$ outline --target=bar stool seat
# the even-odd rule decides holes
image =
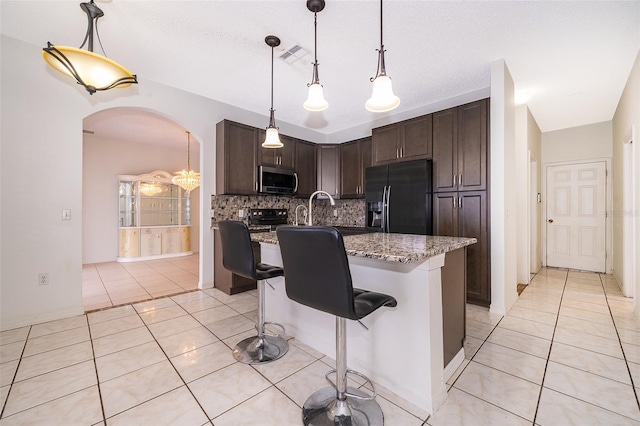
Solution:
[[[234,358],[240,362],[248,364],[262,364],[277,360],[287,353],[289,346],[287,341],[281,337],[285,330],[280,324],[265,322],[264,284],[267,279],[284,276],[283,268],[263,263],[256,264],[249,231],[247,225],[238,221],[219,221],[218,225],[220,233],[223,253],[223,266],[230,271],[243,277],[257,281],[258,301],[258,310],[257,335],[244,339],[237,344],[233,351]],[[277,335],[272,335],[265,333],[265,324],[271,324],[282,329],[281,333]]]
[[[304,305],[336,316],[336,369],[328,372],[325,376],[331,385],[315,392],[305,401],[302,412],[304,425],[351,425],[383,425],[383,413],[375,398],[377,394],[372,382],[360,373],[347,369],[346,342],[346,319],[359,320],[372,313],[382,306],[394,307],[398,304],[392,296],[361,289],[353,288],[350,270],[342,236],[335,228],[315,226],[300,227],[283,226],[276,228],[285,271],[285,288],[289,298]],[[358,375],[370,383],[373,393],[369,395],[358,389],[347,386],[347,373]],[[335,383],[329,377],[335,373],[336,378]]]

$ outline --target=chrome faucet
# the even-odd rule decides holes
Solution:
[[[335,200],[328,192],[320,190],[316,191],[310,195],[309,199],[308,216],[308,224],[309,226],[313,225],[312,218],[312,201],[314,197],[318,194],[324,194],[328,196],[330,201],[331,206],[335,206]]]
[[[305,219],[304,223],[306,224],[306,219],[308,212],[308,210],[306,206],[302,204],[301,204],[297,206],[295,210],[295,218],[294,225],[297,226],[299,225],[298,218],[298,210],[301,206],[304,209],[303,216]]]

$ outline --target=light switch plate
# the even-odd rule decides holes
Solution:
[[[71,220],[71,210],[69,209],[63,209],[62,212],[62,219],[63,221],[67,220]]]

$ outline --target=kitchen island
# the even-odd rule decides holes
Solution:
[[[464,248],[476,242],[475,238],[440,237],[400,234],[369,233],[344,237],[354,287],[388,294],[397,299],[398,307],[379,309],[362,320],[368,331],[355,321],[348,321],[347,336],[348,367],[369,376],[372,380],[429,413],[433,413],[446,399],[446,381],[464,360],[464,349],[460,341],[459,351],[445,367],[443,335],[443,287],[454,284],[441,281],[441,271],[448,253],[464,253]],[[284,325],[288,334],[331,358],[335,357],[335,317],[299,304],[287,298],[283,278],[270,280],[275,289],[265,291],[266,319]],[[276,232],[252,233],[252,240],[261,243],[261,262],[276,265],[282,265]],[[462,290],[460,303],[464,306],[464,287]],[[464,325],[464,307],[459,318]]]

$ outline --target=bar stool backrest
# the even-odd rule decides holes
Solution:
[[[348,319],[359,319],[354,307],[354,294],[351,275],[343,240],[342,236],[334,227],[314,226],[297,227],[293,226],[281,226],[276,229],[285,272],[285,284],[287,295],[292,300],[315,309]]]
[[[242,276],[246,278],[256,280],[257,278],[256,267],[250,234],[246,224],[239,221],[219,221],[218,225],[222,246],[222,259],[224,267],[235,274]]]

